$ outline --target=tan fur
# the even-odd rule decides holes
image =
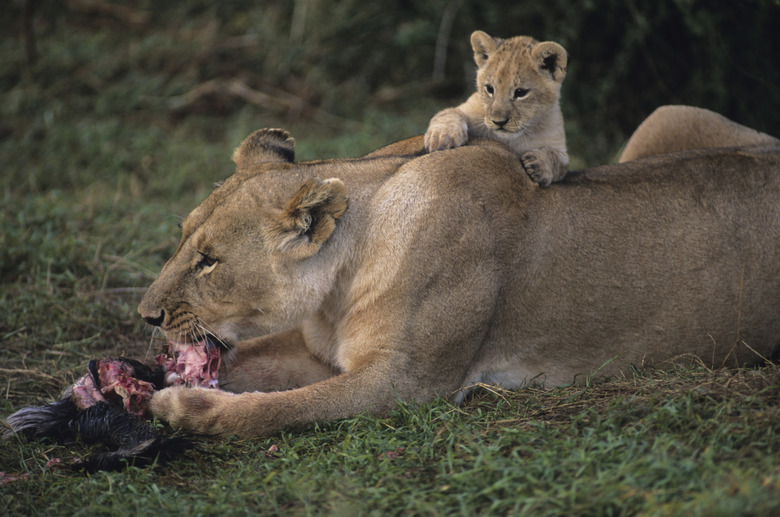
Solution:
[[[462,146],[472,137],[486,137],[506,144],[521,156],[522,165],[533,180],[543,186],[562,179],[569,163],[562,115],[559,104],[560,88],[566,72],[568,58],[565,49],[555,42],[539,42],[527,36],[518,36],[505,40],[492,37],[480,30],[470,36],[478,71],[476,77],[477,91],[464,103],[457,107],[442,110],[433,117],[424,136],[424,146],[429,152]]]
[[[620,163],[645,157],[692,149],[726,147],[752,145],[780,145],[780,141],[776,138],[739,124],[717,113],[702,108],[678,105],[661,106],[644,120],[631,136],[619,159]]]
[[[366,155],[365,158],[371,158],[383,156],[407,156],[412,157],[421,156],[427,152],[424,146],[424,135],[419,135],[389,144]]]
[[[457,400],[475,383],[496,383],[512,389],[535,383],[551,386],[583,380],[590,375],[630,375],[631,365],[668,365],[671,360],[701,360],[708,366],[742,364],[770,354],[780,337],[780,147],[696,151],[586,170],[543,190],[523,172],[518,156],[500,143],[479,139],[464,147],[420,156],[385,156],[294,164],[286,162],[265,130],[251,135],[234,156],[239,169],[184,220],[180,245],[142,300],[138,311],[176,341],[193,341],[205,330],[235,345],[223,364],[219,381],[226,391],[172,387],[154,394],[151,411],[176,426],[197,432],[263,436],[291,426],[386,411],[400,400],[428,401],[439,395]]]

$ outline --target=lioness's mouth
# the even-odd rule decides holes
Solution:
[[[158,365],[162,366],[165,371],[164,382],[165,386],[178,385],[184,385],[190,387],[219,388],[218,376],[221,363],[221,350],[227,347],[224,342],[211,335],[207,335],[203,340],[193,343],[178,343],[173,341],[169,342],[164,352],[155,358]]]
[[[138,362],[123,358],[113,359],[91,360],[88,366],[88,373],[78,380],[70,389],[70,395],[77,408],[83,410],[102,401],[113,400],[121,403],[126,411],[139,417],[145,414],[147,405],[154,391],[173,385],[183,385],[189,387],[219,388],[218,374],[221,363],[221,349],[228,347],[216,337],[208,336],[201,341],[194,343],[176,343],[172,341],[167,344],[163,352],[155,357],[158,369],[152,369]]]

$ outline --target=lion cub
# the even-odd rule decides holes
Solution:
[[[566,73],[567,53],[562,46],[554,42],[539,42],[528,36],[518,36],[505,40],[492,37],[480,30],[471,34],[471,43],[478,68],[476,77],[477,91],[458,107],[442,110],[433,117],[424,136],[424,146],[428,152],[462,146],[472,137],[485,137],[505,143],[517,152],[526,171],[533,180],[543,186],[562,179],[566,173],[569,160],[566,147],[563,119],[559,104],[560,88]]]

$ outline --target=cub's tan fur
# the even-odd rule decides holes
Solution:
[[[669,105],[658,108],[641,123],[630,138],[618,161],[624,162],[644,157],[691,149],[726,147],[752,145],[780,145],[780,140],[774,137],[739,124],[715,112],[701,108],[679,105]]]
[[[235,346],[224,360],[219,382],[226,391],[169,387],[154,394],[151,411],[172,424],[196,432],[261,436],[287,427],[389,410],[401,399],[427,401],[439,396],[461,398],[464,388],[483,381],[514,388],[533,383],[556,385],[585,379],[589,374],[630,374],[630,364],[666,364],[671,359],[698,357],[708,365],[735,364],[757,359],[752,349],[768,358],[780,336],[780,147],[697,151],[596,168],[569,175],[564,181],[543,190],[524,173],[517,155],[502,144],[478,138],[470,146],[419,156],[386,156],[292,164],[293,140],[281,130],[261,130],[248,137],[233,156],[238,169],[183,221],[181,242],[140,304],[139,313],[174,340],[189,342],[208,331]]]
[[[559,104],[560,88],[566,72],[568,58],[565,49],[555,42],[539,42],[528,36],[518,36],[505,40],[492,37],[480,30],[470,36],[478,71],[476,77],[477,91],[464,103],[457,107],[443,110],[433,117],[424,136],[424,145],[428,152],[462,146],[472,137],[486,137],[506,144],[520,155],[524,168],[533,180],[543,186],[562,179],[569,163],[562,115]]]

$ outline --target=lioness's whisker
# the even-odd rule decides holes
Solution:
[[[158,327],[152,327],[152,329],[149,340],[149,345],[146,350],[145,359],[149,359],[149,357],[155,355],[154,350],[155,342],[160,340],[164,341],[164,335],[162,338],[160,337],[161,329]]]

